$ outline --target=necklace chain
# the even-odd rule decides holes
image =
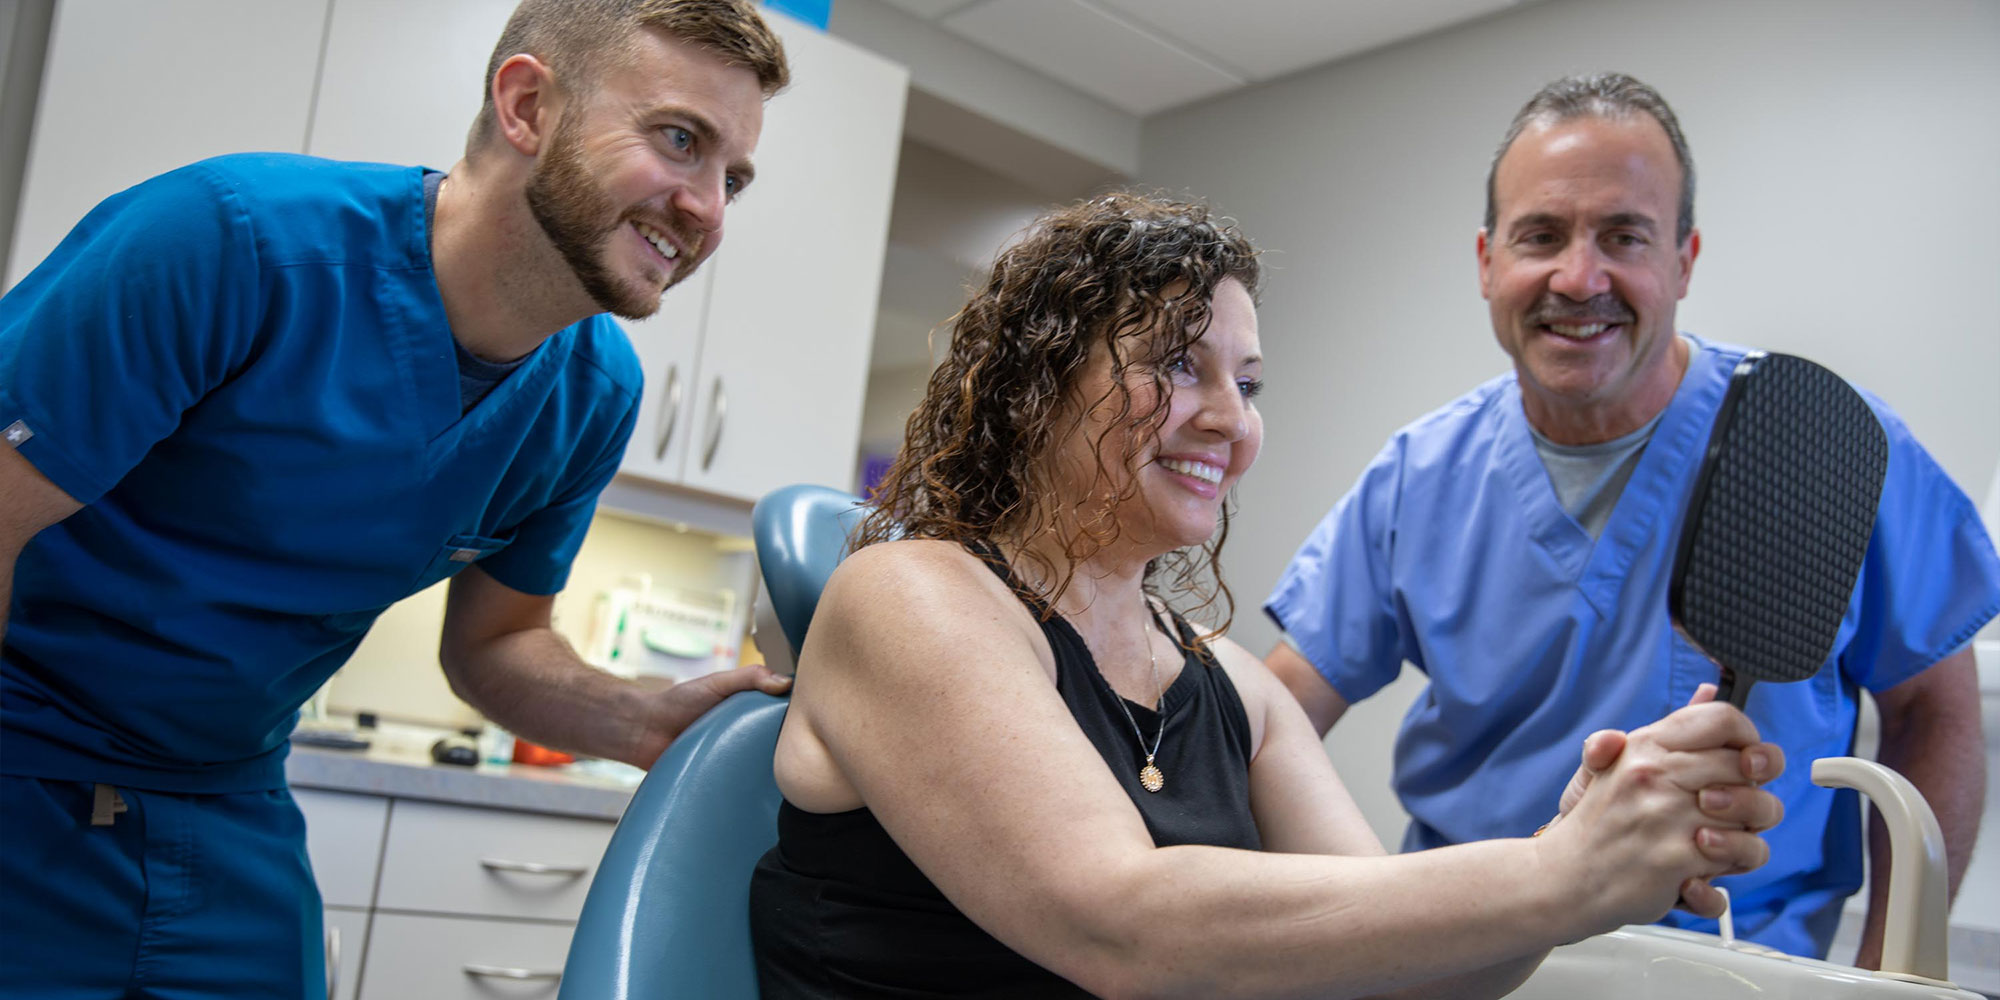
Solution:
[[[1151,616],[1151,610],[1142,591],[1141,597],[1142,607],[1146,612],[1141,621],[1142,635],[1146,642],[1151,676],[1156,690],[1155,710],[1159,717],[1159,723],[1152,748],[1148,751],[1142,733],[1122,696],[1113,690],[1114,698],[1133,731],[1140,750],[1145,754],[1145,761],[1140,771],[1140,784],[1149,792],[1158,792],[1163,789],[1165,781],[1163,773],[1155,763],[1155,758],[1163,740],[1166,717],[1164,710],[1164,690],[1160,683],[1156,654],[1146,629],[1146,622]]]

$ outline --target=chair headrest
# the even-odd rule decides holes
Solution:
[[[789,653],[789,662],[795,662],[821,593],[832,572],[847,553],[849,536],[868,513],[858,496],[816,485],[793,485],[771,492],[757,502],[752,513],[752,531],[768,609],[776,620],[788,649],[780,651],[770,648],[771,640],[760,634],[760,645],[769,663],[780,652]]]

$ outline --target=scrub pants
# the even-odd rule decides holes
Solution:
[[[92,783],[0,776],[0,993],[10,998],[191,1000],[223,997],[325,999],[321,901],[305,852],[305,823],[288,790],[212,795],[175,794],[118,788],[126,808],[107,825],[92,825],[96,793]]]

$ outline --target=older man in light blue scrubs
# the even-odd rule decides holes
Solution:
[[[732,691],[785,684],[755,667],[660,690],[593,671],[550,629],[550,609],[630,433],[642,388],[637,356],[607,312],[643,317],[720,243],[725,205],[749,182],[765,99],[789,77],[780,43],[745,0],[526,0],[497,46],[466,157],[448,172],[275,155],[225,155],[166,174],[106,200],[0,304],[0,779],[0,992],[26,997],[322,996],[320,907],[282,765],[297,707],[343,662],[387,605],[453,574],[442,654],[453,688],[488,716],[537,741],[646,767],[697,716]]]
[[[1702,241],[1693,224],[1693,166],[1674,115],[1657,93],[1627,76],[1608,74],[1552,82],[1521,110],[1496,154],[1477,254],[1496,335],[1515,368],[1399,431],[1300,548],[1265,607],[1287,636],[1268,659],[1324,733],[1352,703],[1374,694],[1411,662],[1430,679],[1397,737],[1394,784],[1412,818],[1403,849],[1527,834],[1548,820],[1586,735],[1603,728],[1630,730],[1667,714],[1719,671],[1670,628],[1666,594],[1681,517],[1730,373],[1746,349],[1678,333],[1673,321]],[[1757,686],[1747,708],[1763,736],[1800,762],[1851,751],[1860,687],[1872,692],[1882,712],[1881,760],[1909,776],[1936,809],[1946,834],[1954,892],[1976,835],[1985,778],[1976,679],[1967,640],[2000,609],[2000,563],[1972,505],[1883,402],[1867,396],[1890,439],[1889,469],[1864,567],[1829,662],[1810,682]],[[1794,766],[1770,786],[1787,807],[1763,869],[1717,882],[1731,890],[1738,933],[1793,954],[1825,956],[1845,898],[1862,884],[1861,829],[1855,795],[1811,786],[1808,767]],[[1877,880],[1859,964],[1879,963],[1885,880]],[[1667,922],[1712,930],[1713,924],[1676,911]]]

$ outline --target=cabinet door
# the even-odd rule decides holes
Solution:
[[[380,796],[295,788],[292,793],[306,820],[308,854],[324,905],[366,909],[373,903],[378,863],[387,823],[388,799]]]
[[[392,812],[376,909],[575,921],[615,826],[610,822],[398,799]]]
[[[709,302],[685,481],[689,486],[749,500],[793,481],[847,487],[852,477],[899,149],[907,76],[903,69],[766,9],[766,16],[782,35],[794,70],[792,87],[769,102],[756,159],[758,179],[726,216],[725,241],[711,264],[719,264]]]
[[[326,959],[330,973],[328,977],[329,1000],[353,1000],[357,996],[362,960],[366,949],[369,911],[329,907],[324,912],[326,939]]]
[[[360,994],[361,1000],[477,1000],[555,998],[574,926],[559,924],[376,913]]]
[[[703,323],[719,261],[710,259],[694,275],[667,291],[656,314],[642,321],[618,320],[636,351],[644,371],[645,389],[637,422],[620,471],[663,483],[676,483],[682,478],[689,440],[693,435],[694,386]]]
[[[179,0],[173,3],[141,3],[122,0],[65,0],[56,7],[5,288],[33,269],[98,201],[147,178],[194,161],[226,153],[250,151],[303,152],[328,0]]]
[[[325,66],[308,150],[315,155],[338,159],[426,165],[444,171],[462,157],[468,132],[483,99],[486,62],[516,0],[336,0],[327,34]]]

